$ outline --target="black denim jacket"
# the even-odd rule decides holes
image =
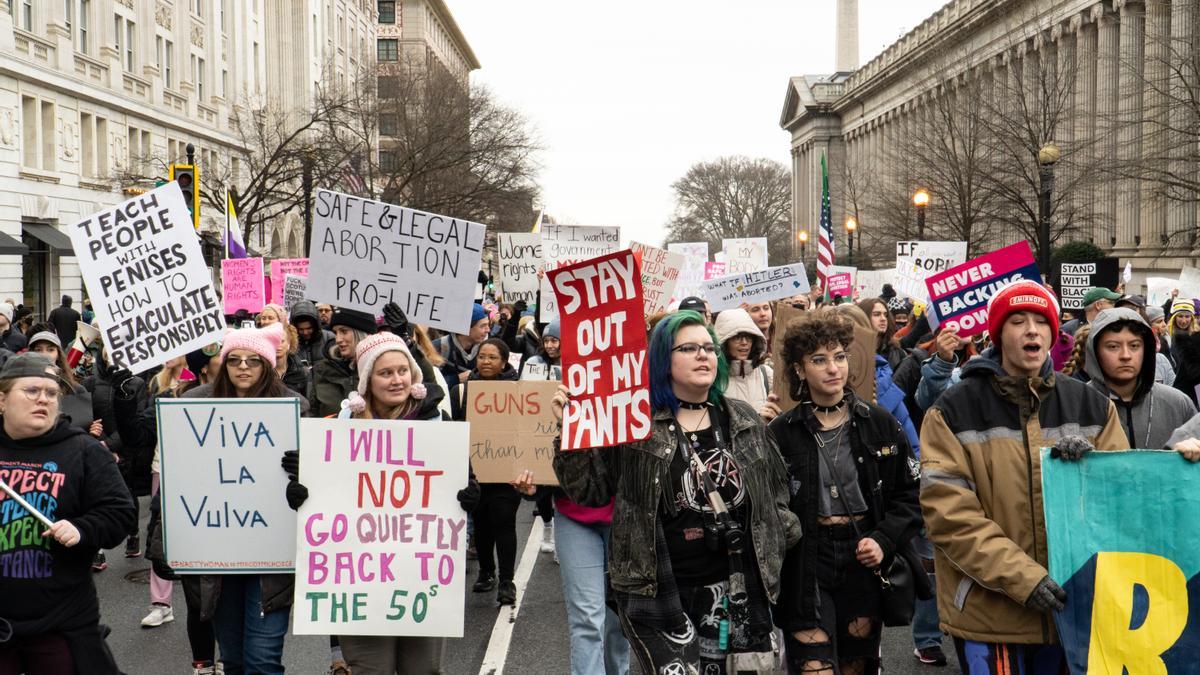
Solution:
[[[572,500],[584,506],[604,506],[615,499],[611,536],[609,565],[612,588],[617,591],[653,597],[658,595],[655,546],[655,533],[664,498],[663,484],[670,484],[670,463],[677,448],[673,414],[668,409],[654,413],[652,436],[645,441],[595,450],[563,452],[556,447],[553,465],[561,487]],[[744,402],[723,397],[724,417],[729,420],[732,455],[739,465],[750,500],[749,532],[768,597],[774,603],[778,593],[781,567],[786,550],[800,540],[799,520],[790,510],[785,467],[775,442],[755,411]]]

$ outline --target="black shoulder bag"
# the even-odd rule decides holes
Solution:
[[[881,584],[881,618],[885,626],[892,627],[910,625],[913,617],[916,597],[915,582],[912,569],[908,561],[896,550],[892,555],[886,573],[881,568],[875,568],[874,572]],[[848,515],[856,536],[861,539],[862,534],[845,497],[844,490],[838,489],[837,495]],[[829,471],[830,475],[841,487],[843,483],[834,466],[818,443],[818,454]],[[846,424],[852,424],[851,420],[847,419]]]

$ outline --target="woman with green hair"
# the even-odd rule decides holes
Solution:
[[[622,629],[646,672],[775,672],[777,660],[769,607],[778,595],[780,569],[785,551],[800,538],[798,519],[790,510],[786,471],[775,443],[750,405],[723,396],[729,369],[712,330],[695,311],[680,311],[658,322],[650,337],[648,350],[653,426],[650,438],[639,442],[579,452],[555,452],[554,467],[562,488],[571,499],[585,506],[601,506],[615,500],[611,532],[610,577]],[[558,419],[570,402],[568,389],[560,387],[553,406]]]

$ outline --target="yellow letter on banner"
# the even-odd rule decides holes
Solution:
[[[1167,675],[1168,671],[1160,656],[1174,644],[1186,626],[1188,615],[1187,580],[1181,569],[1171,560],[1151,554],[1122,552],[1102,552],[1097,555],[1087,675],[1108,675],[1122,672],[1122,668],[1136,675]],[[1130,629],[1133,612],[1134,584],[1145,587],[1148,598],[1148,606],[1144,622],[1134,630]]]

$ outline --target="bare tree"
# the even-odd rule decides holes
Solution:
[[[733,156],[694,164],[685,175],[672,185],[676,202],[675,213],[668,225],[668,241],[707,241],[711,247],[719,249],[723,238],[767,237],[771,265],[785,264],[790,254],[790,214],[791,204],[790,171],[782,164],[772,160]]]
[[[469,84],[428,58],[406,57],[379,76],[376,92],[369,108],[375,111],[376,133],[365,137],[360,147],[369,187],[386,201],[420,209],[480,221],[499,229],[527,229],[533,222],[533,201],[539,193],[535,178],[539,167],[536,157],[542,148],[523,113],[500,102],[485,86]]]

